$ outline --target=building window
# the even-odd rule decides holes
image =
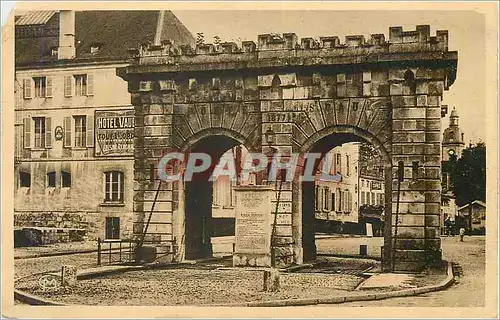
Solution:
[[[316,186],[315,189],[315,210],[318,211],[320,206],[320,200],[319,202],[320,197],[319,192],[319,186]]]
[[[87,75],[85,74],[83,75],[76,75],[74,76],[75,80],[75,96],[86,96],[87,94]]]
[[[116,202],[123,203],[124,187],[124,176],[123,172],[117,171],[112,171],[108,172],[105,172],[105,202]]]
[[[362,205],[366,204],[366,196],[364,191],[362,191],[361,194],[361,203]]]
[[[346,211],[348,213],[350,213],[352,210],[352,192],[351,194],[350,190],[346,189],[347,206]]]
[[[331,210],[334,211],[335,211],[335,193],[333,192],[331,192]]]
[[[337,196],[338,200],[338,204],[337,211],[340,212],[342,211],[343,201],[343,192],[339,189],[337,189],[338,193],[337,191],[338,197]]]
[[[350,159],[349,155],[346,155],[346,175],[348,175],[349,177],[350,173]]]
[[[376,200],[375,193],[372,192],[371,194],[372,200],[372,205],[376,205]]]
[[[329,206],[328,196],[330,192],[329,193],[329,188],[327,187],[325,187],[323,191],[324,191],[323,202],[323,210],[327,210],[329,209],[328,205]]]
[[[336,154],[336,170],[338,174],[341,174],[341,154]]]
[[[217,180],[214,184],[213,182],[212,195],[212,205],[217,206],[219,205],[219,201],[218,196],[219,190]]]
[[[74,116],[75,128],[75,147],[86,147],[86,116]]]
[[[106,226],[105,231],[105,239],[120,239],[120,221],[119,217],[106,217],[106,221],[105,222]]]
[[[63,188],[67,188],[71,187],[71,174],[68,172],[61,171],[61,185]]]
[[[19,186],[22,187],[29,188],[31,185],[31,176],[29,173],[20,171],[22,172],[19,172]]]
[[[100,46],[98,45],[92,45],[90,48],[90,52],[91,54],[95,54],[100,50]]]
[[[34,117],[33,120],[34,120],[35,128],[35,134],[34,147],[37,148],[45,148],[45,140],[46,132],[45,121],[45,117]]]
[[[37,97],[45,97],[46,95],[46,77],[35,77],[33,78],[35,86],[34,96]]]
[[[47,187],[54,188],[56,187],[56,172],[51,172],[47,173]]]

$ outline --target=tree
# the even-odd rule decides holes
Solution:
[[[471,229],[472,225],[472,202],[476,200],[485,201],[486,187],[486,147],[484,143],[480,142],[475,145],[465,149],[463,151],[462,157],[457,160],[453,157],[450,161],[451,177],[451,187],[456,199],[456,203],[460,206],[469,204],[468,228]]]
[[[472,203],[473,201],[478,200],[485,201],[486,185],[486,147],[484,143],[480,142],[463,150],[462,157],[457,160],[452,159],[453,163],[450,164],[451,168],[451,178],[452,190],[455,196],[457,204],[461,206]]]
[[[369,174],[370,173],[378,176],[383,174],[383,171],[379,171],[383,168],[383,162],[379,149],[372,144],[363,142],[360,146],[359,153],[360,170],[363,173]]]

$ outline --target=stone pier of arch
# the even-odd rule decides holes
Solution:
[[[389,271],[393,263],[396,271],[417,271],[441,260],[441,245],[439,235],[440,190],[440,140],[442,95],[455,81],[458,52],[448,50],[448,31],[438,31],[432,36],[428,25],[421,25],[410,31],[391,26],[387,40],[383,34],[365,36],[346,36],[343,43],[335,36],[299,39],[292,32],[279,36],[267,34],[258,36],[258,42],[244,41],[239,47],[236,43],[204,44],[191,47],[164,42],[160,45],[145,45],[129,51],[135,57],[129,66],[118,70],[118,74],[127,81],[135,110],[134,233],[140,236],[152,205],[159,181],[153,171],[159,160],[168,150],[208,150],[206,141],[218,141],[226,146],[241,144],[251,151],[267,153],[270,149],[263,134],[270,128],[276,133],[274,147],[283,155],[314,150],[324,151],[343,141],[367,141],[378,147],[386,159],[386,217],[384,244],[384,270]],[[188,218],[186,198],[190,187],[181,182],[162,183],[146,238],[157,247],[159,259],[174,261],[210,254],[211,246],[205,235],[199,235],[199,223],[209,223],[211,200],[211,192],[208,184],[198,188],[198,217]],[[279,243],[287,244],[281,262],[300,264],[315,257],[312,203],[308,203],[311,196],[310,186],[296,182],[285,184],[284,189],[289,195],[285,211],[279,212],[281,223],[276,234]],[[394,238],[397,180],[395,174],[399,160],[404,162],[405,178],[401,186],[397,239]]]

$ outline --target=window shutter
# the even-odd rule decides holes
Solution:
[[[46,117],[45,120],[45,147],[48,148],[52,148],[52,137],[51,132],[52,134],[51,123],[51,119],[50,117]]]
[[[24,119],[24,148],[28,148],[27,149],[31,148],[31,123],[32,119],[29,117],[25,118]]]
[[[321,211],[323,207],[323,192],[322,188],[318,186],[317,192],[317,210]]]
[[[338,201],[337,202],[337,210],[335,210],[341,212],[341,204],[342,200],[341,196],[341,192],[339,188],[337,188],[337,195],[336,197]]]
[[[64,144],[63,142],[64,147],[71,147],[71,123],[72,125],[71,117],[65,117],[64,120]]]
[[[94,145],[94,120],[93,116],[87,116],[86,119],[86,126],[87,126],[86,136],[87,142],[86,140],[87,147],[93,147]]]
[[[103,198],[103,202],[106,202],[106,172],[103,172],[102,190]]]
[[[46,79],[46,97],[53,97],[53,77],[51,76],[47,76]]]
[[[31,99],[32,97],[32,82],[31,78],[27,79],[24,79],[23,91],[24,93],[24,99]]]
[[[326,208],[329,212],[331,208],[330,209],[331,199],[331,194],[329,190],[329,188],[327,188],[326,190],[327,196],[326,194],[327,198]]]
[[[352,210],[352,195],[350,191],[349,191],[348,195],[349,199],[349,206],[348,211],[351,212]]]
[[[93,74],[87,74],[87,95],[89,96],[93,96],[94,94],[93,85],[94,87],[94,81]]]
[[[73,76],[71,75],[69,75],[64,77],[64,96],[67,97],[71,97],[72,95],[72,86]]]

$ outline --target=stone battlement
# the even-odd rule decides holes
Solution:
[[[258,35],[257,44],[253,41],[243,41],[240,46],[233,42],[225,42],[217,45],[210,43],[199,44],[194,47],[187,45],[177,45],[170,41],[164,41],[159,45],[143,44],[137,49],[130,49],[129,53],[137,58],[140,64],[154,64],[175,63],[180,61],[151,59],[151,57],[180,57],[195,59],[199,56],[207,55],[212,56],[219,56],[223,60],[237,60],[246,54],[272,52],[282,52],[282,56],[290,56],[293,51],[295,56],[347,55],[373,53],[379,53],[435,51],[444,52],[448,51],[448,30],[437,30],[435,36],[430,36],[430,25],[418,25],[414,31],[404,31],[402,27],[389,27],[389,39],[386,39],[384,34],[372,34],[368,40],[362,35],[347,35],[343,44],[338,36],[325,36],[318,39],[310,38],[303,38],[299,39],[295,33],[273,34],[264,34]],[[229,54],[234,57],[223,57]],[[203,59],[198,58],[201,63]]]
[[[159,45],[143,44],[137,49],[130,49],[129,53],[134,57],[134,62],[127,72],[136,73],[150,72],[168,73],[185,71],[190,72],[224,70],[230,70],[298,67],[335,65],[340,66],[408,61],[429,61],[441,63],[451,70],[456,69],[456,62],[459,54],[455,51],[448,51],[448,30],[437,31],[435,36],[430,36],[430,27],[426,25],[416,26],[415,31],[403,31],[402,27],[390,27],[388,40],[384,34],[372,34],[368,40],[362,35],[347,35],[343,44],[336,36],[319,37],[319,39],[309,38],[299,39],[295,33],[273,34],[264,34],[258,35],[258,41],[243,41],[240,46],[233,42],[224,42],[217,45],[208,43],[194,46],[186,45],[177,45],[171,41],[164,41]],[[152,71],[151,66],[161,66]],[[455,78],[453,73],[449,78]]]

